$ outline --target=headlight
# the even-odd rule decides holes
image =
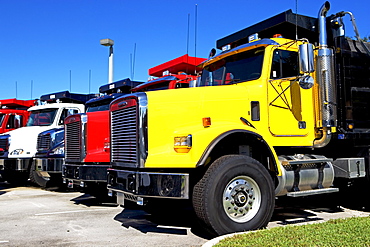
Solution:
[[[189,152],[192,147],[192,135],[188,134],[190,135],[184,136],[180,136],[174,137],[174,150],[179,153],[185,153]]]
[[[64,144],[63,146],[59,146],[51,150],[52,151],[48,154],[53,155],[63,155],[64,153]]]

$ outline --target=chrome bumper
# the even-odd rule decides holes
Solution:
[[[62,171],[62,167],[64,163],[64,158],[34,158],[34,163],[35,161],[37,171],[42,171],[50,173],[61,173]]]
[[[6,158],[8,159],[0,159],[0,170],[7,170],[24,171],[28,171],[31,164],[32,160],[31,158],[17,159],[10,159]]]
[[[64,165],[63,166],[63,172],[62,174],[64,179],[73,181],[82,182],[95,182],[106,183],[107,181],[107,169],[110,168],[110,165],[85,165],[87,164],[80,165],[70,164],[66,164]]]
[[[117,203],[123,205],[124,199],[140,203],[144,197],[176,198],[179,199],[189,199],[189,174],[177,173],[165,173],[145,172],[121,170],[112,169],[108,169],[108,190],[116,192],[117,196]]]

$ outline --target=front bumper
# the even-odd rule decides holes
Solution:
[[[81,165],[69,164],[65,164],[63,167],[63,172],[62,174],[64,179],[67,180],[73,181],[74,184],[78,184],[81,182],[95,182],[99,183],[103,182],[106,183],[107,181],[107,169],[110,168],[110,165],[87,165],[85,164]]]
[[[132,171],[124,170],[108,169],[108,190],[116,192],[117,196],[117,202],[123,206],[123,199],[125,199],[137,202],[142,201],[142,198],[147,197],[173,198],[182,199],[189,199],[189,174],[183,173],[168,173],[150,172]]]
[[[62,167],[64,163],[64,158],[34,158],[35,163],[37,171],[41,171],[51,173],[61,173],[62,171]]]
[[[32,158],[16,159],[12,159],[6,158],[8,159],[0,159],[0,170],[4,170],[23,171],[29,171],[30,166],[32,162]]]

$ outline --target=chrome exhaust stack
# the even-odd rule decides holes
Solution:
[[[326,1],[320,10],[318,18],[319,22],[319,42],[317,62],[317,77],[320,89],[320,94],[322,117],[322,123],[323,131],[325,132],[320,140],[315,140],[314,147],[321,147],[325,146],[329,143],[331,136],[331,127],[336,127],[337,123],[336,91],[334,69],[334,61],[333,50],[328,47],[327,39],[326,22],[326,15],[330,7],[330,3]]]

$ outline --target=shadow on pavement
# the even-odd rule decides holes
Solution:
[[[202,238],[206,239],[210,239],[214,236],[209,235],[198,223],[198,221],[192,208],[190,207],[180,207],[175,210],[173,208],[168,210],[167,212],[162,211],[153,212],[149,213],[143,210],[143,207],[131,204],[127,205],[121,213],[115,216],[114,220],[121,222],[123,227],[127,228],[131,227],[138,230],[143,233],[149,233],[147,232],[165,234],[188,235],[188,228],[195,235]]]

